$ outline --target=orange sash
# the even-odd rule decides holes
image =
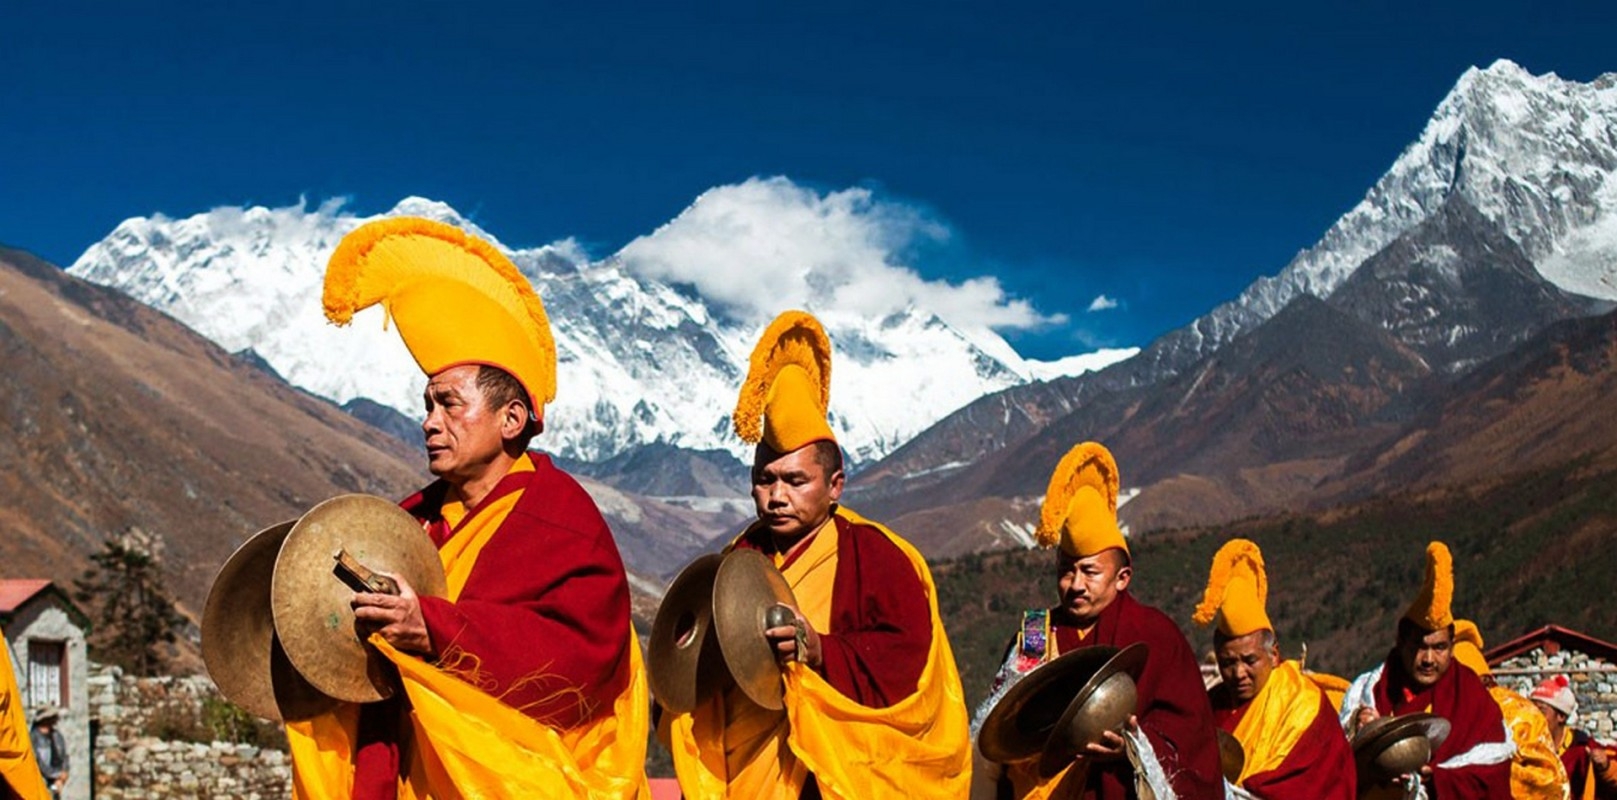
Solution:
[[[1530,700],[1502,686],[1489,686],[1490,695],[1500,707],[1506,723],[1517,746],[1517,752],[1512,761],[1511,771],[1512,797],[1518,800],[1565,800],[1568,781],[1564,767],[1549,736],[1547,720]]]
[[[1320,687],[1303,675],[1296,661],[1286,660],[1272,671],[1264,687],[1252,700],[1233,733],[1245,751],[1245,763],[1237,783],[1242,785],[1249,776],[1277,770],[1314,721],[1321,708]]]
[[[785,712],[770,712],[730,699],[715,699],[692,714],[677,715],[670,723],[671,748],[683,793],[691,800],[719,798],[797,798],[810,771],[827,800],[910,798],[918,792],[937,797],[965,797],[970,782],[970,741],[961,684],[937,608],[935,587],[920,553],[890,531],[839,506],[837,514],[852,522],[877,528],[907,556],[927,590],[932,626],[928,656],[915,692],[889,708],[873,709],[849,700],[812,670],[796,662],[786,666]],[[830,521],[785,572],[805,617],[819,631],[828,631],[836,562],[836,529]],[[734,746],[743,741],[758,743],[748,751]]]
[[[42,776],[31,742],[29,728],[24,712],[22,698],[16,681],[8,642],[0,630],[0,780],[11,787],[25,800],[49,800],[50,794]]]
[[[397,666],[410,704],[410,724],[403,756],[407,768],[398,785],[401,800],[501,797],[561,797],[616,800],[650,797],[643,769],[649,722],[649,693],[637,638],[630,628],[631,676],[629,685],[614,702],[613,712],[573,730],[557,731],[512,708],[472,684],[413,655],[400,653],[375,634],[369,642]],[[294,770],[294,797],[300,800],[346,800],[351,794],[358,705],[344,704],[335,712],[287,727]],[[439,552],[446,571],[449,600],[457,599],[480,553],[523,494],[513,491],[482,508]],[[466,512],[457,504],[445,503],[445,518],[453,526]],[[532,461],[525,454],[510,472],[533,471]]]

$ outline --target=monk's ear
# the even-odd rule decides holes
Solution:
[[[1132,566],[1125,563],[1118,568],[1116,575],[1115,583],[1118,591],[1122,591],[1127,589],[1132,579]]]
[[[842,470],[838,470],[831,475],[828,480],[829,490],[829,497],[832,503],[838,502],[845,486],[845,474]]]
[[[500,433],[503,441],[510,441],[520,438],[527,427],[531,413],[520,400],[512,399],[503,406],[499,414]]]

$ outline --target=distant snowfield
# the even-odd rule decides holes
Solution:
[[[77,277],[113,287],[177,318],[233,353],[251,349],[290,383],[340,403],[362,396],[419,419],[425,378],[377,308],[362,312],[343,330],[326,323],[319,301],[325,263],[343,235],[371,218],[418,215],[466,228],[498,244],[528,277],[546,303],[558,349],[558,399],[547,408],[543,447],[572,459],[599,460],[654,442],[748,454],[732,432],[729,417],[754,341],[775,312],[803,307],[819,315],[833,342],[831,423],[855,463],[876,461],[946,415],[985,394],[1020,384],[1098,369],[1132,355],[1136,350],[1104,350],[1046,362],[1023,359],[995,330],[1061,323],[1005,292],[991,276],[952,283],[925,280],[895,256],[911,238],[947,234],[901,207],[885,206],[862,189],[820,194],[775,177],[707,191],[677,218],[605,259],[592,260],[570,239],[535,248],[510,248],[442,202],[410,197],[378,217],[353,216],[338,202],[283,208],[220,208],[178,220],[160,215],[126,220],[68,268]]]

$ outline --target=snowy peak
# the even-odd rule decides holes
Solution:
[[[1469,69],[1441,102],[1419,136],[1356,206],[1341,217],[1314,246],[1300,253],[1278,274],[1257,280],[1238,297],[1152,345],[1141,362],[1152,366],[1147,381],[1171,374],[1256,327],[1302,293],[1328,298],[1361,264],[1440,209],[1452,194],[1462,197],[1521,247],[1543,276],[1568,292],[1617,300],[1617,133],[1617,74],[1586,83],[1564,80],[1552,74],[1535,76],[1511,61],[1499,60],[1485,69]]]
[[[653,443],[745,454],[728,420],[754,339],[767,319],[736,313],[732,303],[720,314],[700,286],[676,279],[725,258],[713,242],[688,239],[671,249],[656,238],[666,229],[680,230],[680,219],[637,241],[640,252],[655,252],[670,272],[666,279],[637,269],[623,253],[593,261],[572,239],[534,248],[511,248],[443,202],[410,196],[381,216],[420,216],[463,227],[496,243],[529,279],[546,303],[558,349],[559,390],[541,446],[573,460],[600,461]],[[157,215],[127,220],[78,259],[68,272],[124,292],[175,317],[232,352],[250,350],[289,382],[341,404],[366,398],[418,419],[423,377],[395,333],[386,331],[379,311],[369,309],[340,331],[325,322],[319,300],[325,263],[344,234],[370,219],[347,212],[339,200],[317,206],[221,208],[179,220]],[[855,463],[876,460],[959,407],[985,394],[1028,381],[1032,374],[1098,368],[1133,351],[1092,354],[1053,366],[1025,361],[986,324],[955,325],[947,319],[954,312],[975,323],[986,307],[934,311],[915,301],[883,315],[837,301],[835,293],[801,303],[825,322],[837,355],[832,380],[831,424]],[[906,270],[862,268],[856,278],[880,277],[921,297],[955,302],[965,293],[947,285],[928,284]],[[725,201],[728,187],[805,203],[836,201],[777,179],[709,190]],[[810,242],[832,256],[839,255],[835,214],[822,208]],[[807,285],[832,286],[849,276],[809,276]],[[857,217],[858,205],[831,211]],[[1011,302],[993,295],[989,306]],[[868,247],[862,257],[883,257]]]

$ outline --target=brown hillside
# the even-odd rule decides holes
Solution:
[[[0,559],[7,575],[39,575],[66,583],[81,572],[85,558],[109,535],[137,526],[161,538],[179,599],[198,610],[214,570],[240,541],[262,527],[296,516],[316,502],[344,491],[400,496],[422,480],[410,450],[337,410],[238,360],[174,320],[120,294],[67,276],[54,266],[17,251],[0,251],[0,429],[0,457],[9,467],[0,477],[0,490],[11,500],[0,508]]]
[[[45,576],[69,586],[107,536],[136,526],[161,538],[173,590],[186,609],[199,610],[217,567],[242,540],[263,527],[295,517],[327,497],[354,491],[401,498],[428,480],[419,450],[217,347],[180,323],[113,290],[81,281],[24,252],[0,249],[0,445],[0,456],[10,468],[0,475],[0,488],[11,500],[0,507],[0,576]],[[700,509],[646,498],[580,478],[607,517],[630,569],[648,577],[634,582],[637,613],[648,614],[664,580],[697,553],[740,526],[746,511],[722,504]]]

